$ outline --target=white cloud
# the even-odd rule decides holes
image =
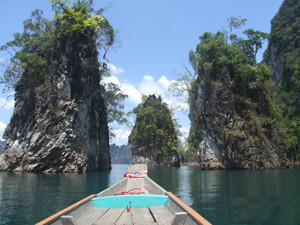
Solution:
[[[180,131],[184,138],[187,138],[189,133],[190,127],[184,126],[183,125],[180,129]]]
[[[166,76],[162,76],[156,81],[153,76],[148,75],[144,75],[141,81],[136,83],[131,83],[126,80],[121,80],[116,76],[126,72],[122,69],[112,64],[108,64],[108,67],[111,71],[112,76],[103,78],[103,82],[106,83],[112,82],[120,86],[123,92],[128,95],[128,99],[125,100],[124,104],[126,109],[130,111],[134,107],[138,105],[141,101],[142,94],[146,95],[150,95],[154,94],[157,96],[161,96],[164,102],[168,104],[171,109],[178,112],[188,112],[189,107],[185,100],[187,96],[183,94],[180,98],[172,96],[168,91],[170,84],[176,80],[169,80]],[[115,133],[115,138],[112,139],[112,143],[119,145],[127,144],[130,132],[127,127],[123,129],[117,129],[113,130],[114,135]],[[181,131],[183,134],[184,138],[186,138],[189,132],[189,122],[183,122],[187,124],[182,124]],[[187,118],[187,115],[182,113],[180,114]]]
[[[0,108],[2,108],[10,110],[14,109],[15,100],[14,99],[8,100],[5,99],[0,97]]]
[[[4,141],[3,140],[2,137],[6,127],[7,126],[4,122],[0,121],[0,140]]]
[[[145,75],[140,83],[138,87],[139,87],[139,91],[143,94],[148,95],[154,94],[158,96],[159,95],[163,97],[166,91],[165,87],[162,85],[161,85],[156,81],[155,81],[153,77],[148,75]]]
[[[125,73],[125,70],[123,68],[115,66],[114,64],[108,63],[107,66],[109,70],[110,70],[112,75],[119,75]]]
[[[128,97],[127,101],[128,101],[137,105],[138,104],[142,101],[141,100],[142,95],[140,91],[133,85],[128,83],[123,83],[125,84],[121,84],[121,90],[125,92],[124,93],[128,95]]]
[[[4,63],[5,61],[5,59],[1,57],[0,58],[0,63]]]
[[[118,85],[122,85],[121,84],[119,80],[116,76],[110,76],[108,77],[104,77],[102,81],[100,82],[107,83],[114,83]]]
[[[112,142],[115,143],[115,144],[120,146],[121,145],[126,145],[128,142],[128,137],[130,133],[130,132],[131,131],[127,130],[115,129],[117,130],[113,130],[113,132],[115,136],[116,137],[112,139]]]
[[[159,84],[164,87],[165,90],[168,90],[169,87],[171,83],[172,82],[168,80],[166,76],[162,76],[158,81],[158,85]]]

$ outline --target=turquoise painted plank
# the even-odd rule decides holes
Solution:
[[[168,199],[168,195],[118,195],[116,196],[110,196],[93,198],[92,201],[95,207],[98,208],[126,208],[129,204],[130,201],[131,203],[131,208],[147,207],[154,206],[161,206],[165,205]]]

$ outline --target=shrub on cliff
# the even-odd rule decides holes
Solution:
[[[171,155],[175,155],[179,164],[178,141],[177,136],[175,130],[174,124],[172,119],[171,112],[168,107],[166,103],[163,103],[161,97],[156,98],[156,95],[151,95],[146,99],[133,110],[133,112],[136,116],[135,125],[129,137],[129,142],[131,146],[133,153],[133,158],[135,153],[136,154],[144,155],[151,158],[161,158],[165,156]],[[141,149],[144,152],[140,152]]]
[[[276,100],[283,112],[288,129],[288,131],[285,137],[285,142],[291,159],[298,161],[300,156],[300,75],[300,1],[296,0],[284,0],[278,12],[271,21],[271,32],[268,47],[264,54],[264,60],[269,66],[273,68],[273,80],[278,84],[276,88]]]

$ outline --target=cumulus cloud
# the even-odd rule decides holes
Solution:
[[[118,85],[122,85],[121,84],[119,80],[116,76],[110,76],[108,77],[104,77],[102,81],[100,82],[107,83],[114,83]]]
[[[154,94],[157,96],[161,96],[164,102],[167,103],[170,108],[176,112],[188,112],[189,107],[185,100],[187,96],[184,94],[180,97],[175,97],[170,94],[168,90],[171,83],[175,82],[175,80],[169,80],[166,76],[162,76],[156,80],[153,76],[149,75],[144,75],[140,82],[128,82],[128,80],[123,80],[117,77],[121,74],[126,72],[122,69],[112,64],[108,64],[108,67],[111,71],[112,76],[103,78],[103,82],[107,83],[112,82],[120,86],[123,92],[128,95],[128,99],[125,100],[124,104],[125,104],[126,109],[130,110],[135,106],[141,103],[141,99],[142,95],[150,95]],[[116,144],[120,145],[127,144],[128,138],[130,131],[126,129],[119,129],[119,126],[118,129],[112,130],[116,137],[112,141]],[[186,138],[189,132],[188,124],[182,124],[181,131],[183,134],[184,138]],[[129,107],[126,107],[128,105],[132,105]]]
[[[132,103],[137,105],[138,104],[141,102],[142,93],[132,84],[127,83],[123,83],[121,86],[121,90],[126,94],[128,95],[128,97],[127,101],[131,102]]]
[[[1,121],[0,122],[0,140],[4,141],[3,140],[2,137],[6,127],[7,126],[6,123],[5,123]]]
[[[124,73],[125,71],[123,68],[115,66],[114,64],[108,63],[107,66],[109,70],[110,70],[112,75],[119,75]]]
[[[166,88],[157,81],[155,81],[153,77],[148,75],[144,75],[143,79],[142,80],[139,85],[139,90],[140,90],[142,94],[148,95],[153,94],[159,95],[163,97],[164,97],[166,92]]]
[[[5,109],[10,110],[14,109],[15,100],[14,99],[8,100],[0,97],[0,108],[1,108]]]
[[[117,129],[113,131],[113,132],[115,136],[116,137],[112,139],[112,142],[115,143],[115,144],[120,146],[121,145],[126,145],[128,142],[128,137],[130,133],[130,131],[128,130]]]

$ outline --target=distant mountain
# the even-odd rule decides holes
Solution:
[[[131,164],[132,162],[132,155],[130,147],[127,145],[117,146],[119,145],[113,144],[111,146],[110,144],[111,162],[113,164]]]
[[[4,141],[0,140],[0,154],[4,153],[5,149],[6,140]]]

